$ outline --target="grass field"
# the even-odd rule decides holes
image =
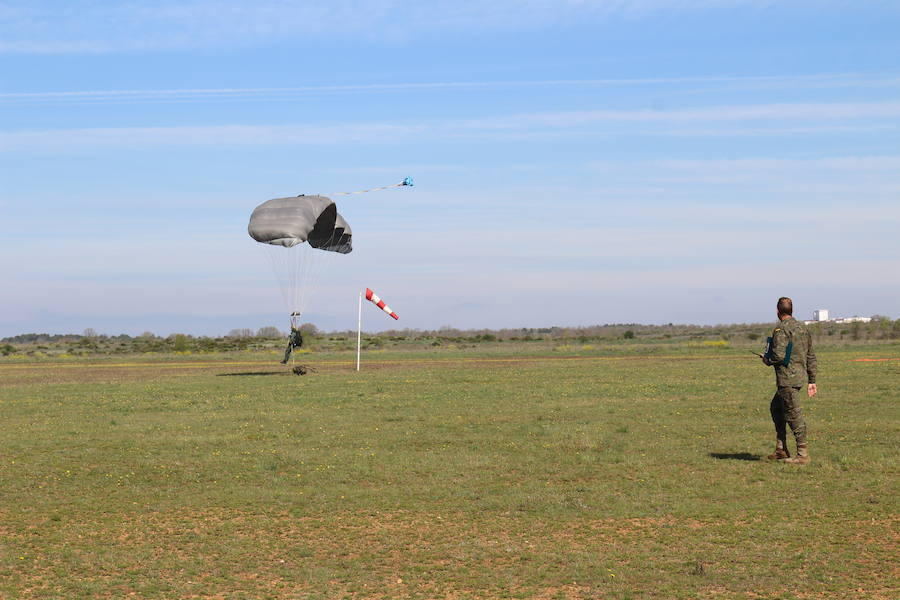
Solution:
[[[805,403],[813,462],[805,468],[767,462],[773,444],[768,405],[774,386],[772,372],[743,350],[683,346],[627,349],[549,348],[518,355],[506,349],[370,353],[358,374],[350,354],[305,356],[319,371],[304,377],[290,376],[269,357],[241,354],[171,359],[136,357],[48,362],[0,361],[0,598],[20,598],[853,598],[900,598],[898,468],[900,416],[900,344],[820,351],[820,396]]]

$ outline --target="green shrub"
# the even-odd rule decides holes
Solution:
[[[173,350],[177,352],[182,352],[188,350],[188,340],[186,335],[182,334],[178,334],[174,336],[173,346]]]

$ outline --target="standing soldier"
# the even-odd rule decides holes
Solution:
[[[787,297],[780,297],[777,304],[777,313],[780,323],[774,330],[762,359],[764,364],[774,367],[777,390],[771,402],[770,409],[776,432],[776,449],[767,458],[771,460],[781,460],[786,463],[804,465],[810,462],[806,437],[806,427],[800,404],[800,390],[806,384],[808,397],[814,397],[818,391],[816,385],[817,361],[813,349],[811,336],[805,325],[792,317],[792,300]],[[797,445],[797,456],[792,459],[787,447],[786,425],[790,426]]]

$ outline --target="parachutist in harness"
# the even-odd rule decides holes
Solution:
[[[301,348],[303,345],[303,338],[300,330],[296,325],[292,324],[288,342],[283,359],[280,364],[286,364],[290,358],[294,348]]]

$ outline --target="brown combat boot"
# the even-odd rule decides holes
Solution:
[[[797,447],[797,456],[794,458],[788,458],[783,460],[782,462],[791,464],[800,465],[805,465],[809,464],[810,460],[808,452],[808,448],[806,444],[799,444]]]
[[[780,439],[776,441],[776,446],[775,451],[771,454],[767,456],[767,460],[783,460],[791,457],[790,455]]]

